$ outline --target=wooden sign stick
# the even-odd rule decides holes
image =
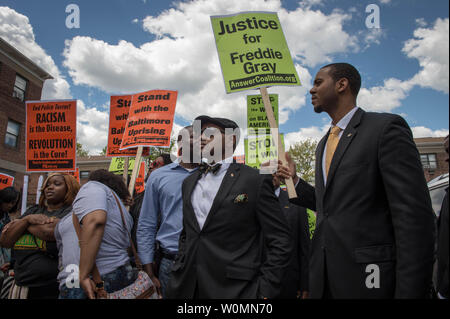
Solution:
[[[133,196],[135,183],[137,176],[139,171],[142,154],[143,150],[143,146],[139,146],[137,150],[134,166],[132,173],[131,178],[128,189],[131,197]]]
[[[260,92],[262,96],[263,101],[266,113],[271,129],[274,128],[278,129],[278,125],[275,119],[272,107],[266,86],[262,88],[260,88]],[[278,157],[282,162],[284,166],[288,166],[285,155],[285,151],[284,151],[280,135],[277,129],[277,134],[273,138],[278,141]],[[294,182],[293,184],[292,176],[288,179],[284,179],[286,184],[289,198],[296,198],[298,197],[296,192]],[[273,134],[272,129],[270,134]]]
[[[126,157],[125,156],[124,161],[123,168],[124,166],[123,173],[123,178],[125,185],[127,185],[128,177],[128,173],[129,159],[130,158]]]

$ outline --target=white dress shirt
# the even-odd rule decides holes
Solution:
[[[220,162],[222,165],[218,171],[214,174],[210,172],[200,178],[195,186],[191,197],[191,201],[200,229],[202,229],[208,215],[211,209],[214,200],[216,196],[225,175],[230,165],[230,161],[224,160]]]
[[[344,131],[348,125],[356,111],[357,111],[358,107],[355,107],[349,111],[349,112],[335,125],[341,129],[341,130],[339,134],[339,139],[340,139]],[[322,167],[324,180],[324,184],[325,186],[327,181],[326,166],[326,158],[327,144],[326,142],[322,158]],[[333,124],[331,124],[331,127],[333,127]]]

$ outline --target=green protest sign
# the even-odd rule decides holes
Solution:
[[[314,234],[316,223],[316,213],[313,211],[309,209],[307,209],[308,219],[308,225],[310,237],[311,241],[312,239],[312,238]]]
[[[125,158],[121,157],[113,157],[110,163],[109,170],[109,171],[114,173],[115,174],[122,174],[124,169],[124,164]],[[131,173],[134,167],[135,159],[136,158],[129,158],[128,163],[128,173]]]
[[[272,135],[260,135],[258,136],[250,136],[244,140],[245,158],[245,164],[256,169],[260,169],[262,163],[270,161],[278,161],[278,149],[276,145]],[[284,150],[284,137],[282,133],[280,135],[282,142],[282,147]]]
[[[264,104],[261,95],[247,95],[247,126],[249,130],[249,135],[258,135],[260,130],[265,129],[263,134],[270,134],[270,126],[265,110]],[[273,109],[276,122],[278,123],[278,94],[269,94],[270,100]],[[254,134],[250,133],[252,128],[254,130]]]
[[[227,93],[270,86],[279,85],[287,86],[300,85],[300,81],[292,60],[277,14],[273,12],[244,12],[236,14],[221,16],[212,16],[211,20]]]

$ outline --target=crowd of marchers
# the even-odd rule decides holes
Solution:
[[[14,299],[96,299],[99,286],[110,294],[135,283],[139,265],[129,251],[131,241],[135,244],[143,269],[149,276],[159,298],[180,299],[256,299],[293,298],[334,299],[449,298],[449,260],[448,189],[438,219],[433,212],[420,158],[409,126],[402,117],[394,114],[366,112],[356,102],[361,83],[360,73],[349,63],[334,63],[321,68],[316,75],[310,92],[315,113],[326,112],[331,119],[330,129],[318,144],[315,156],[315,182],[313,187],[296,175],[296,164],[286,152],[286,161],[279,161],[272,174],[265,174],[244,164],[234,163],[232,155],[240,139],[240,128],[230,119],[202,115],[196,118],[201,124],[183,127],[178,136],[178,158],[173,162],[167,153],[153,160],[147,175],[145,191],[132,197],[121,176],[102,170],[92,171],[87,182],[82,186],[68,173],[50,173],[43,183],[38,204],[28,208],[23,215],[15,216],[20,195],[12,186],[0,191],[1,298]],[[309,232],[307,208],[316,212],[316,225],[312,240]],[[292,178],[297,197],[291,197],[279,186]],[[448,135],[444,143],[448,154]]]

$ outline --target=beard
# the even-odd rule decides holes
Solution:
[[[324,110],[322,106],[318,105],[316,106],[314,106],[314,112],[316,113],[320,113],[324,112]]]

